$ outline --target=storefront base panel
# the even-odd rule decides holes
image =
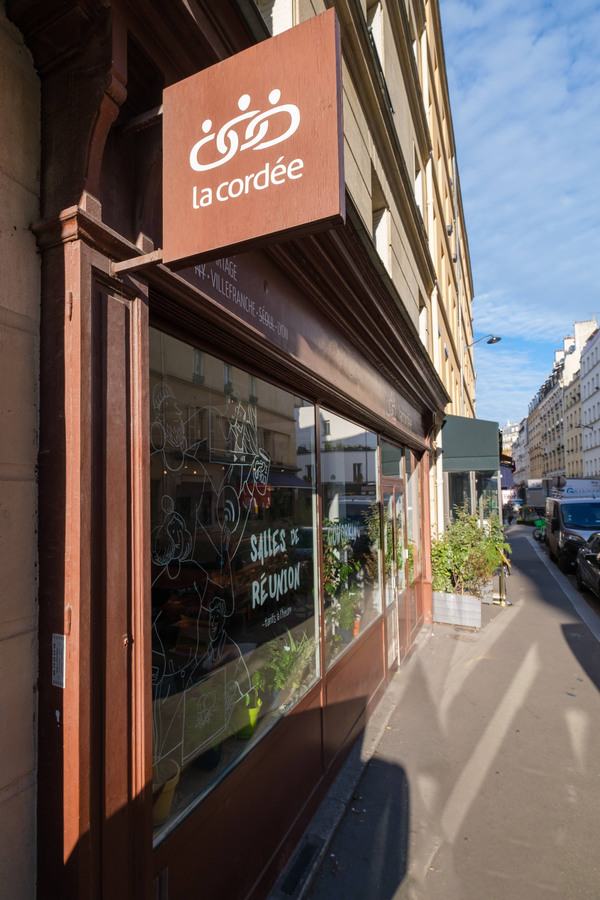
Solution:
[[[367,634],[364,639],[351,648],[326,675],[326,705],[324,711],[324,753],[325,767],[329,768],[339,753],[349,746],[363,728],[366,722],[368,705],[380,686],[384,681],[383,638],[383,619],[380,618]]]
[[[351,648],[326,676],[327,707],[321,709],[321,689],[317,685],[306,697],[202,803],[175,832],[156,849],[154,856],[155,891],[168,890],[169,900],[183,900],[199,894],[225,900],[266,896],[270,887],[291,857],[303,832],[385,688],[383,660],[383,622],[382,618],[356,646]]]
[[[168,883],[168,900],[181,900],[199,895],[230,900],[251,896],[256,882],[275,856],[285,856],[283,839],[322,776],[320,690],[315,688],[297,708],[270,733],[202,803],[198,809],[155,851],[154,874],[158,882]]]

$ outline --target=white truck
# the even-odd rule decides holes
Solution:
[[[595,497],[600,498],[600,479],[587,479],[574,478],[565,480],[563,487],[552,487],[550,492],[551,496],[567,498],[572,497]]]

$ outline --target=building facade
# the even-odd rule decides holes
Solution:
[[[456,149],[446,75],[439,7],[437,3],[425,3],[425,28],[421,33],[421,40],[414,44],[422,73],[421,88],[430,139],[428,158],[424,160],[425,213],[424,217],[436,278],[431,298],[431,333],[430,356],[450,398],[445,413],[470,418],[475,417],[475,374],[473,358],[472,308],[474,293],[467,234],[456,160]],[[450,488],[443,461],[443,417],[439,418],[432,435],[433,459],[431,487],[431,520],[437,532],[442,533],[448,518]]]
[[[565,420],[566,478],[583,478],[583,459],[581,417],[581,386],[580,371],[578,370],[573,377],[570,383],[565,387],[564,396]]]
[[[508,423],[501,428],[502,438],[502,448],[503,452],[509,455],[512,455],[514,445],[519,437],[520,431],[520,423]]]
[[[530,477],[529,456],[528,448],[529,444],[528,435],[528,419],[526,416],[519,424],[519,430],[518,435],[512,447],[513,457],[515,464],[515,483],[522,492],[527,487],[527,483]],[[523,495],[520,499],[525,499]]]
[[[185,268],[163,265],[163,90],[327,12],[325,2],[232,0],[162,4],[148,0],[7,0],[2,32],[3,102],[14,106],[1,176],[12,206],[3,213],[14,232],[8,289],[2,299],[7,335],[4,416],[17,396],[22,415],[2,453],[9,504],[3,553],[18,575],[1,623],[6,671],[5,684],[12,742],[3,773],[6,887],[12,897],[187,898],[201,890],[209,896],[263,897],[294,852],[325,791],[431,610],[429,540],[443,502],[439,436],[445,410],[474,415],[470,267],[446,80],[438,3],[336,2],[344,124],[345,224],[196,260]],[[218,143],[234,147],[246,108],[243,93]],[[39,410],[39,497],[34,489]],[[255,125],[265,141],[266,118],[257,109]],[[199,120],[201,147],[213,123]],[[265,98],[277,105],[275,87],[264,84]]]
[[[39,420],[39,365],[40,261],[30,224],[39,219],[40,121],[40,85],[30,55],[17,28],[5,18],[4,4],[0,4],[0,105],[2,109],[3,134],[0,140],[0,185],[3,201],[0,211],[0,342],[2,347],[0,389],[0,561],[4,578],[0,608],[0,707],[2,714],[0,745],[0,867],[3,894],[9,897],[33,897],[35,889],[36,855],[36,806],[37,742],[34,727],[37,710],[37,595],[38,581],[36,469],[37,463]]]
[[[580,406],[581,410],[580,426],[582,453],[582,474],[584,478],[600,476],[600,332],[596,331],[589,339],[583,349],[581,356],[580,382],[581,388]]]
[[[567,476],[580,469],[580,443],[577,432],[582,430],[578,415],[583,415],[583,404],[580,408],[580,363],[590,338],[597,329],[595,319],[575,323],[573,335],[564,338],[562,348],[556,351],[552,372],[530,403],[527,428],[530,478],[535,480],[546,479],[550,483],[553,479]]]

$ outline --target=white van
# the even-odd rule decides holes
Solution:
[[[579,548],[588,540],[592,533],[600,531],[600,498],[573,497],[575,498],[546,498],[546,526],[545,533],[550,557],[558,562],[559,568],[565,572],[573,568]]]

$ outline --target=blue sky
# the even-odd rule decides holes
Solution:
[[[457,156],[473,276],[475,300],[473,306],[475,339],[491,332],[503,337],[501,342],[490,347],[484,340],[475,347],[477,417],[505,423],[525,417],[529,402],[553,368],[554,352],[572,332],[574,322],[594,318],[600,321],[600,0],[439,0]]]

